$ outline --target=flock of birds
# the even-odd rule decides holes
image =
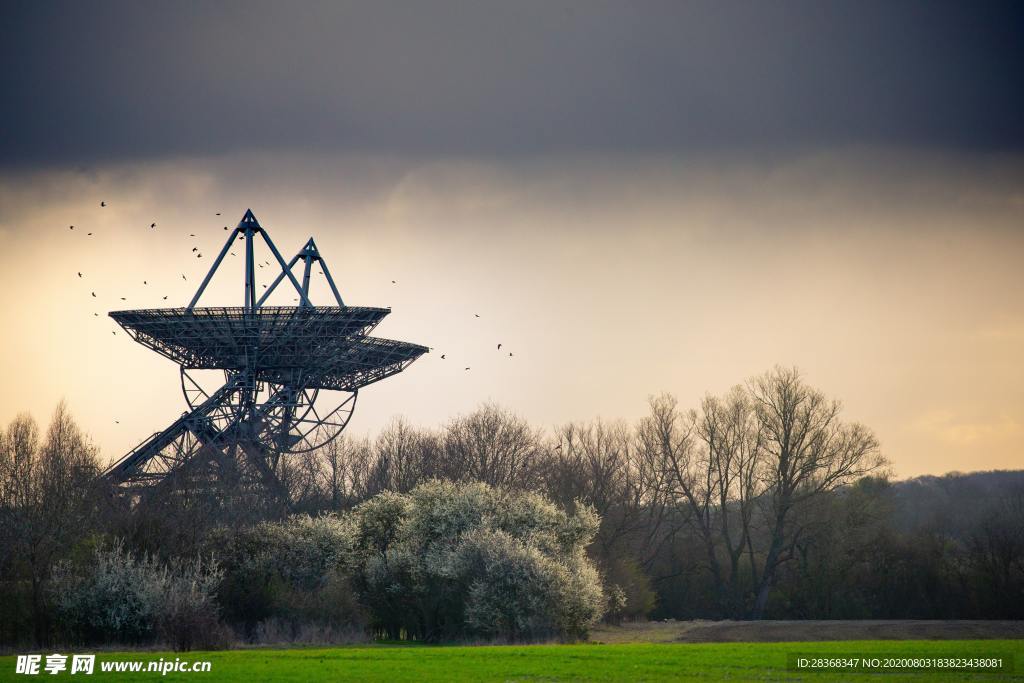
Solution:
[[[197,246],[193,246],[191,250],[197,259],[202,258],[202,254]],[[268,261],[264,261],[256,265],[261,269],[265,266],[272,267],[272,264]],[[157,222],[151,222],[149,226],[151,230],[157,228]],[[100,201],[100,208],[106,208],[108,204],[104,201]],[[83,273],[77,270],[77,278],[84,279]],[[497,343],[497,351],[501,351],[503,347],[503,343]],[[446,360],[446,352],[440,355],[440,360]],[[91,291],[91,298],[98,298],[95,291]],[[196,233],[190,233],[188,238],[196,238]],[[186,274],[181,273],[182,280],[187,281]],[[463,371],[470,371],[472,366],[466,366]],[[74,231],[75,225],[69,225],[69,230]],[[148,287],[148,281],[143,279],[143,285]],[[479,319],[481,315],[474,313],[474,318]],[[121,301],[127,301],[127,297],[119,297]],[[99,312],[93,312],[94,317],[99,317]],[[508,357],[514,357],[513,352],[508,352]],[[393,279],[390,283],[397,285],[397,281]],[[86,236],[93,236],[93,232],[88,232]],[[161,300],[167,300],[168,296],[164,295]],[[117,331],[112,329],[112,334],[116,336]],[[229,230],[229,226],[223,226],[225,231]],[[221,216],[221,212],[217,212],[215,216]],[[231,256],[235,256],[235,252],[229,252]],[[264,284],[262,286],[265,290],[268,286]],[[120,424],[118,420],[114,420],[115,424]],[[323,271],[319,271],[319,275],[323,275]],[[240,240],[245,238],[238,236]],[[297,297],[292,301],[298,301]],[[430,350],[434,350],[431,346]]]

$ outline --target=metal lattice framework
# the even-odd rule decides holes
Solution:
[[[367,336],[391,310],[383,308],[345,306],[328,267],[311,238],[287,264],[251,211],[247,211],[228,239],[187,308],[114,311],[109,314],[136,341],[180,365],[182,390],[190,410],[162,431],[151,436],[109,468],[104,475],[118,493],[134,501],[154,490],[188,477],[191,482],[260,483],[287,503],[288,492],[279,475],[283,456],[317,449],[338,436],[350,420],[360,388],[400,372],[429,349],[419,345]],[[239,240],[245,240],[244,306],[198,308],[196,306],[229,250]],[[256,298],[254,243],[257,236],[263,239],[281,270],[262,297]],[[313,263],[318,265],[338,305],[316,307],[308,297]],[[270,294],[286,280],[294,287],[300,304],[291,307],[263,306]],[[222,370],[224,383],[212,391],[205,390],[193,371]],[[301,263],[299,278],[294,272]]]

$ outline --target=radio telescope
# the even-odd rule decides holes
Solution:
[[[182,483],[260,483],[287,505],[288,491],[280,476],[285,457],[323,447],[342,432],[352,416],[359,389],[400,372],[429,349],[420,345],[367,336],[391,309],[346,306],[312,237],[288,263],[249,209],[231,233],[189,304],[184,308],[115,311],[108,313],[134,340],[178,364],[187,411],[165,429],[151,436],[107,469],[104,476],[118,496],[133,504],[157,489]],[[197,307],[198,302],[231,248],[244,247],[244,304],[236,307]],[[261,237],[281,271],[258,298],[254,248]],[[309,295],[314,264],[326,280],[335,301],[326,306],[313,305]],[[295,290],[296,306],[269,306],[264,302],[285,281]],[[196,375],[211,370],[223,372],[223,384],[207,389]]]

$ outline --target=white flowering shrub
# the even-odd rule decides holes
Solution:
[[[608,589],[608,603],[605,617],[608,622],[616,625],[621,624],[628,601],[625,590],[618,584],[613,584]]]
[[[217,606],[213,597],[223,574],[215,562],[204,562],[200,558],[163,563],[150,556],[137,556],[117,542],[111,549],[96,549],[92,561],[76,569],[64,562],[55,567],[50,589],[57,615],[68,636],[86,642],[112,642],[135,643],[158,639],[180,649],[189,649],[196,643],[207,645],[216,634],[218,623]]]
[[[317,517],[296,515],[280,522],[266,522],[247,529],[223,532],[214,538],[214,544],[223,561],[225,575],[219,595],[227,618],[254,639],[261,640],[260,634],[272,631],[274,641],[301,640],[301,634],[314,626],[318,632],[349,634],[352,629],[363,629],[365,619],[351,589],[350,574],[355,561],[353,557],[354,535],[351,518],[328,515]]]
[[[165,577],[163,598],[157,602],[156,628],[158,640],[171,645],[176,651],[187,651],[197,647],[208,649],[221,645],[228,639],[219,622],[219,607],[214,597],[224,574],[214,561],[204,563],[200,557],[192,560],[180,560],[164,568]]]
[[[213,540],[226,574],[218,594],[229,622],[242,628],[252,640],[300,642],[311,628],[319,634],[367,631],[395,639],[445,640],[484,639],[526,640],[582,638],[606,606],[598,574],[584,553],[599,525],[594,510],[581,505],[566,513],[537,494],[504,492],[484,484],[430,481],[405,494],[383,492],[344,515],[294,516],[281,522],[265,523],[241,530],[226,530]]]
[[[260,524],[256,530],[256,539],[259,545],[251,559],[278,574],[288,583],[301,588],[315,588],[321,585],[325,577],[333,570],[344,570],[351,566],[353,538],[350,520],[331,515],[312,517],[305,515],[295,515],[282,522]]]
[[[433,481],[421,485],[406,494],[384,493],[352,511],[354,579],[362,602],[370,612],[373,627],[384,636],[435,641],[478,637],[510,640],[573,639],[584,637],[589,627],[601,617],[605,603],[599,575],[584,554],[596,531],[599,520],[592,510],[581,505],[572,513],[562,511],[538,494],[504,492],[481,483],[457,483]]]

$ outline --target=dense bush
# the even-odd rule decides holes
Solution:
[[[354,562],[352,554],[353,535],[350,520],[332,515],[314,517],[296,515],[280,522],[267,522],[238,530],[220,530],[212,539],[211,551],[215,550],[222,559],[225,572],[219,593],[225,618],[238,626],[253,640],[274,642],[287,641],[334,642],[352,639],[364,631],[365,617],[352,592],[350,577]]]
[[[581,506],[573,513],[564,512],[537,494],[504,492],[480,483],[461,484],[433,481],[420,485],[407,494],[383,493],[352,511],[356,563],[354,580],[361,599],[369,611],[374,629],[391,638],[410,638],[434,641],[473,637],[524,640],[556,638],[579,639],[602,614],[604,603],[599,576],[584,552],[596,532],[598,521],[591,509]]]
[[[348,513],[313,518],[301,515],[239,531],[222,531],[213,542],[224,562],[225,574],[219,595],[225,606],[225,616],[257,640],[301,639],[301,630],[315,624],[319,633],[347,633],[367,627],[386,637],[431,640],[478,638],[517,640],[583,637],[605,607],[599,576],[584,553],[599,523],[592,511],[581,506],[573,513],[565,513],[537,494],[503,492],[480,483],[464,484],[434,481],[420,485],[407,494],[383,492]]]
[[[135,643],[158,640],[181,650],[191,649],[194,645],[211,646],[220,637],[217,606],[213,596],[223,573],[214,562],[203,562],[200,558],[163,563],[151,556],[137,556],[118,543],[109,549],[96,549],[91,562],[76,567],[64,561],[55,567],[50,589],[55,609],[66,638],[82,642],[104,642]]]

